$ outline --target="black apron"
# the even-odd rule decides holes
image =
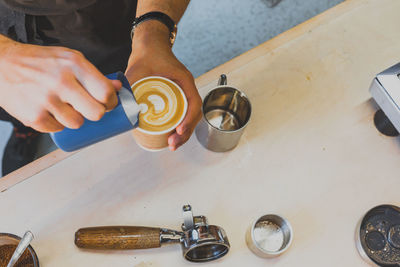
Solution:
[[[137,0],[0,0],[0,33],[20,42],[48,46],[62,46],[81,51],[86,57],[90,61],[105,74],[125,70],[131,50],[130,32],[132,23],[135,17]]]

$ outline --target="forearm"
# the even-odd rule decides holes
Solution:
[[[138,3],[137,12],[137,16],[140,16],[148,12],[155,11],[159,11],[165,13],[171,17],[177,24],[183,15],[190,1],[188,0],[162,0],[164,1],[156,0],[139,0]]]
[[[152,47],[152,48],[156,47],[159,49],[170,49],[169,30],[163,23],[155,20],[150,20],[143,23],[138,26],[135,31],[134,37],[132,41],[132,54],[131,58],[139,56],[146,49]],[[188,0],[166,0],[162,1],[158,0],[138,0],[137,17],[152,11],[159,11],[165,13],[173,19],[175,23],[178,23],[185,11],[190,1]]]

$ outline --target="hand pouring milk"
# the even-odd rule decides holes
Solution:
[[[134,96],[130,88],[130,84],[122,72],[118,72],[106,76],[107,78],[115,80],[117,79],[122,82],[122,87],[118,93],[118,105],[112,110],[108,112],[98,121],[90,121],[85,119],[84,124],[78,129],[72,129],[66,128],[60,132],[52,133],[51,137],[56,145],[61,149],[65,151],[70,152],[90,145],[138,127],[138,117],[140,112],[140,108],[136,101]]]

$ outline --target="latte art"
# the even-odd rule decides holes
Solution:
[[[137,102],[141,108],[141,112],[139,116],[139,128],[147,131],[158,132],[168,130],[173,127],[176,127],[184,115],[185,103],[184,97],[177,86],[167,80],[156,77],[150,77],[152,78],[145,79],[135,84],[132,89]]]

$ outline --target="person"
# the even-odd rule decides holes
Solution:
[[[143,21],[135,27],[132,38],[131,31],[134,20],[156,11],[163,14],[176,23],[181,19],[190,0],[101,0],[62,0],[58,1],[44,0],[31,1],[25,0],[0,0],[0,120],[10,121],[15,127],[5,149],[2,165],[4,175],[32,161],[36,151],[39,133],[46,133],[59,131],[66,127],[75,129],[81,126],[85,118],[92,120],[98,120],[118,103],[116,92],[121,86],[121,82],[109,80],[103,75],[123,70],[131,84],[144,77],[153,75],[166,77],[176,82],[182,87],[188,100],[188,111],[185,118],[168,140],[170,150],[174,151],[188,140],[201,116],[201,99],[196,88],[193,76],[175,56],[172,52],[170,38],[172,33],[164,21],[151,18]]]

